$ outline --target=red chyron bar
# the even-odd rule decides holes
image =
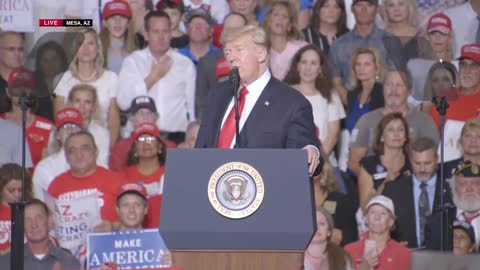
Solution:
[[[39,22],[39,26],[42,27],[92,27],[93,25],[93,20],[91,19],[40,19]]]

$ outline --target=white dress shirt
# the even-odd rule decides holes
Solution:
[[[480,216],[478,216],[471,221],[471,224],[474,229],[476,240],[477,247],[480,243]],[[458,208],[457,208],[457,214],[456,216],[458,220],[466,221],[463,215],[463,213],[466,212],[462,210]]]
[[[454,36],[454,56],[455,58],[460,56],[461,48],[463,45],[475,43],[476,34],[479,26],[479,22],[477,19],[477,15],[473,9],[469,1],[466,3],[453,8],[447,9],[444,13],[451,19]]]
[[[151,53],[149,47],[134,52],[125,58],[119,75],[118,84],[118,88],[117,103],[122,110],[127,110],[130,106],[133,99],[138,96],[145,95],[152,97],[155,101],[159,117],[157,124],[160,130],[170,132],[185,132],[189,121],[194,121],[194,104],[196,72],[195,67],[190,59],[171,49],[166,54],[172,59],[172,65],[169,71],[148,90],[144,80],[151,71],[152,62],[156,61]]]

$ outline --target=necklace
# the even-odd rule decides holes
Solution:
[[[323,258],[325,256],[321,254],[320,256],[316,256],[312,255],[307,249],[306,253],[311,257],[318,260]]]

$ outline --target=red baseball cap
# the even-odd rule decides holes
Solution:
[[[114,0],[114,1],[107,3],[104,7],[102,14],[102,18],[106,20],[107,19],[112,16],[116,15],[120,15],[124,16],[128,18],[131,18],[132,14],[131,8],[127,2],[122,0]]]
[[[156,137],[157,139],[161,140],[160,132],[159,131],[157,126],[153,124],[149,123],[144,123],[140,125],[133,131],[132,136],[133,139],[137,139],[140,136],[144,134],[149,134]]]
[[[83,123],[83,121],[82,116],[80,111],[74,108],[70,107],[66,107],[57,112],[55,119],[55,123],[57,128],[59,128],[65,124],[71,123],[72,124],[76,124],[77,126],[82,127]]]
[[[217,79],[218,78],[229,75],[230,69],[228,65],[228,63],[225,57],[223,57],[219,59],[216,64],[216,69],[215,73]]]
[[[135,183],[128,183],[121,186],[117,196],[117,200],[121,198],[124,194],[129,193],[136,193],[146,200],[147,198],[147,192],[146,188],[142,185]]]
[[[480,63],[480,44],[466,44],[468,45],[464,45],[461,50],[461,57],[460,55],[459,59],[467,58],[472,60],[477,63]]]
[[[16,68],[11,71],[8,78],[7,84],[8,88],[12,88],[23,87],[33,89],[35,84],[34,82],[33,73],[28,70],[24,68],[20,67],[21,68]]]
[[[433,15],[432,15],[429,20],[427,24],[427,31],[428,33],[432,32],[437,31],[445,35],[450,33],[452,29],[452,23],[449,17],[443,13],[437,13]]]

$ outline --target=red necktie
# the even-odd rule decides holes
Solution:
[[[228,115],[226,120],[223,125],[219,135],[218,143],[217,144],[217,148],[230,148],[233,139],[235,135],[235,107],[232,108]],[[240,118],[245,104],[245,97],[248,93],[246,86],[241,89],[240,95],[238,99],[238,112]]]

